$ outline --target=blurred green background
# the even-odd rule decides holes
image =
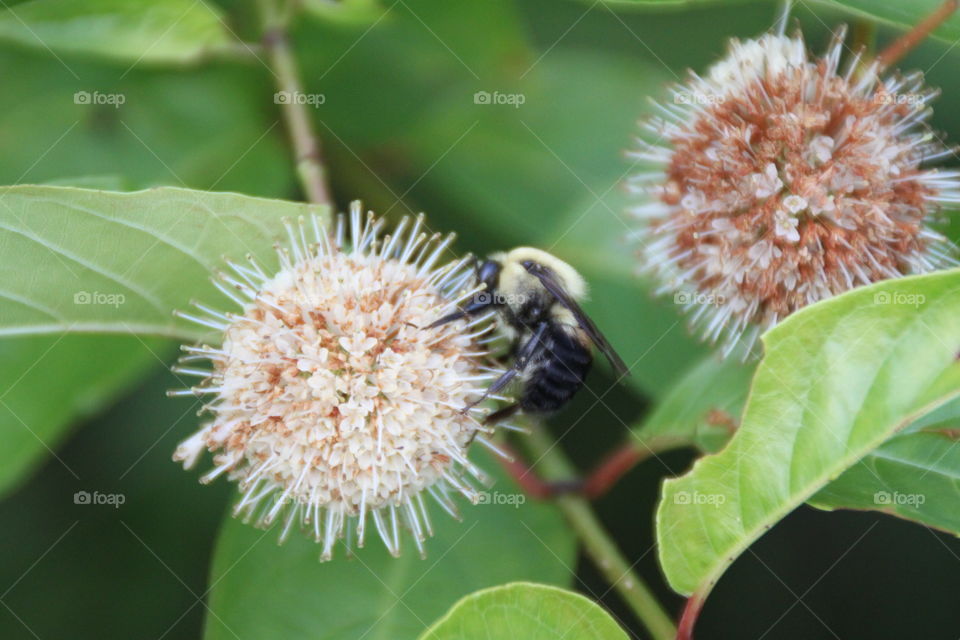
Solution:
[[[356,198],[391,219],[423,209],[433,229],[458,231],[458,251],[484,252],[527,243],[554,251],[580,268],[594,284],[591,311],[613,339],[631,335],[626,360],[640,360],[633,385],[614,388],[602,370],[552,426],[577,464],[588,469],[705,350],[688,337],[671,304],[653,301],[632,279],[621,180],[632,169],[623,156],[647,101],[691,67],[700,70],[725,51],[727,38],[754,36],[770,27],[777,10],[771,2],[686,3],[661,11],[598,2],[386,0],[379,10],[364,1],[303,16],[294,32],[307,90],[326,97],[313,116],[327,156],[339,208]],[[0,507],[0,638],[197,638],[203,633],[210,557],[233,490],[225,481],[202,487],[169,459],[176,443],[197,428],[196,403],[163,396],[179,383],[166,370],[176,345],[132,337],[48,336],[0,339],[0,445],[11,459],[0,472],[5,495]],[[203,60],[184,67],[53,51],[0,38],[0,184],[58,181],[131,189],[170,184],[299,200],[300,196],[274,99],[273,79],[257,58]],[[803,507],[746,553],[714,590],[698,626],[698,638],[956,638],[959,630],[960,542],[922,527],[872,513],[822,513]],[[692,457],[682,451],[643,464],[597,504],[625,552],[674,612],[683,604],[662,582],[652,549],[651,519],[661,477],[685,470]],[[952,141],[960,140],[960,91],[955,90],[960,47],[930,39],[900,66],[927,70],[929,82],[944,89],[932,121]],[[834,26],[852,17],[827,7],[799,2],[794,14],[813,50],[821,50]],[[567,584],[596,595],[627,625],[633,619],[587,561],[579,559]],[[219,3],[231,30],[250,41],[258,35],[252,8],[239,1]],[[71,97],[78,91],[124,94],[124,105],[77,105]],[[76,491],[124,494],[123,506],[76,505]],[[477,91],[524,95],[523,105],[476,104]],[[436,592],[441,612],[457,598]],[[877,38],[888,42],[898,31],[881,27]],[[344,637],[317,629],[316,638]]]

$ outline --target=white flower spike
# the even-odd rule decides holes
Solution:
[[[953,154],[926,125],[936,91],[924,87],[922,74],[885,74],[880,62],[863,64],[857,55],[840,71],[844,35],[841,29],[822,58],[810,57],[801,37],[769,34],[748,42],[733,41],[728,56],[712,66],[704,77],[693,74],[685,84],[673,88],[673,103],[657,105],[659,115],[643,123],[649,139],[631,156],[655,168],[630,179],[629,188],[643,200],[631,211],[644,222],[638,232],[642,272],[651,273],[659,283],[658,293],[674,293],[676,301],[685,304],[693,326],[708,340],[721,343],[724,356],[739,347],[747,358],[758,335],[801,307],[860,285],[954,265],[952,246],[929,226],[942,204],[960,203],[960,172],[930,169],[928,163]]]
[[[360,203],[351,205],[349,241],[342,216],[331,239],[316,218],[287,225],[289,248],[278,248],[280,271],[271,276],[251,257],[248,265],[235,264],[214,284],[243,308],[239,314],[221,313],[197,303],[202,315],[177,314],[222,333],[221,346],[184,346],[185,355],[175,372],[204,377],[202,384],[170,395],[210,395],[213,399],[204,407],[214,417],[178,447],[173,458],[192,468],[205,449],[213,453],[214,468],[200,479],[205,483],[223,474],[238,482],[242,495],[234,513],[265,527],[282,518],[282,541],[297,521],[322,545],[321,559],[329,559],[337,539],[362,547],[367,530],[373,527],[392,555],[399,555],[401,529],[408,529],[422,556],[425,539],[432,534],[425,492],[456,518],[453,494],[459,492],[475,503],[479,496],[472,482],[486,483],[485,475],[467,459],[467,449],[474,439],[496,449],[481,433],[490,430],[463,409],[481,396],[486,382],[499,374],[489,366],[484,339],[495,327],[493,314],[432,329],[422,329],[452,310],[457,302],[475,293],[470,257],[436,267],[454,238],[423,234],[423,217],[403,220],[392,235],[378,239],[381,223],[370,216],[362,220]],[[203,358],[212,362],[212,370],[195,369],[192,363]]]

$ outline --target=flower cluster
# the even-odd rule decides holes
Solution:
[[[486,382],[499,372],[490,369],[482,338],[494,328],[491,315],[426,328],[476,291],[469,258],[436,266],[454,238],[422,233],[423,220],[403,220],[393,234],[378,240],[380,224],[370,216],[363,221],[359,203],[353,204],[349,221],[349,242],[343,217],[332,239],[316,218],[288,226],[289,248],[278,248],[280,270],[271,276],[252,257],[248,265],[235,264],[215,284],[243,308],[241,314],[221,313],[197,303],[202,313],[179,315],[223,333],[220,346],[188,346],[177,372],[204,377],[202,384],[174,394],[209,394],[214,399],[204,406],[214,417],[177,448],[174,458],[191,468],[206,449],[214,453],[214,467],[202,479],[205,483],[225,473],[238,482],[243,494],[234,512],[266,526],[283,517],[282,539],[298,521],[322,544],[322,558],[330,559],[334,543],[341,538],[362,547],[370,522],[392,554],[399,554],[401,529],[408,529],[422,555],[431,527],[424,493],[456,516],[452,494],[459,492],[475,502],[479,497],[469,478],[484,481],[484,475],[466,458],[467,447],[487,429],[465,408],[481,396]],[[211,360],[213,370],[193,369],[192,360]]]
[[[843,71],[839,67],[844,32],[840,32],[821,59],[810,57],[801,38],[770,34],[745,42],[733,41],[728,56],[712,66],[704,77],[693,74],[684,85],[673,87],[673,103],[657,105],[659,115],[643,123],[649,135],[632,157],[654,165],[654,170],[631,177],[630,189],[643,198],[632,210],[644,223],[638,233],[643,271],[654,274],[662,292],[683,292],[693,325],[709,340],[721,342],[725,356],[739,346],[746,358],[757,336],[797,309],[857,286],[903,275],[925,272],[953,264],[951,246],[928,226],[941,204],[960,202],[960,173],[929,168],[927,164],[952,153],[926,125],[930,101],[938,92],[924,87],[922,74],[883,74],[879,64],[853,59]]]

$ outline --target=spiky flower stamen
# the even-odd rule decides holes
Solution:
[[[213,399],[204,407],[214,418],[177,448],[174,459],[193,467],[205,449],[214,453],[214,467],[201,478],[206,483],[223,474],[238,482],[243,493],[234,513],[265,527],[282,518],[282,540],[298,521],[322,546],[321,558],[330,559],[334,543],[342,538],[361,547],[371,525],[393,555],[400,554],[400,529],[409,530],[421,555],[432,530],[424,495],[428,494],[447,511],[457,517],[453,493],[478,501],[474,482],[486,483],[485,475],[467,457],[467,447],[475,440],[493,447],[481,433],[489,430],[464,408],[481,396],[486,383],[500,373],[489,368],[486,349],[479,341],[495,327],[492,315],[427,329],[431,323],[452,310],[458,300],[475,293],[470,258],[437,266],[454,237],[426,236],[422,218],[403,220],[393,234],[378,240],[381,221],[362,219],[359,202],[352,204],[348,229],[342,217],[331,239],[316,218],[287,225],[289,247],[278,248],[280,270],[272,276],[252,258],[219,275],[218,287],[243,308],[239,314],[222,313],[198,303],[199,314],[181,312],[180,316],[222,333],[222,346],[187,346],[177,373],[204,377],[202,384],[173,395],[210,395]],[[195,369],[194,360],[212,361],[212,370]]]
[[[739,345],[746,355],[759,334],[799,308],[860,285],[953,265],[952,246],[928,226],[942,204],[960,202],[960,172],[925,168],[927,163],[951,154],[925,124],[931,114],[928,104],[938,92],[924,87],[922,73],[884,75],[878,63],[863,65],[858,56],[840,71],[843,31],[839,32],[822,58],[811,59],[801,38],[769,34],[748,42],[733,41],[727,57],[672,91],[673,104],[657,105],[659,115],[643,123],[656,142],[643,141],[633,157],[657,167],[630,180],[630,189],[644,200],[631,211],[645,223],[640,231],[642,269],[659,280],[659,293],[671,292],[690,314],[692,324],[709,340],[721,343],[725,356]]]

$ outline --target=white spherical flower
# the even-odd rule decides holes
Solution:
[[[279,249],[280,271],[271,276],[251,258],[250,266],[231,264],[233,274],[222,273],[218,287],[243,307],[239,314],[220,313],[197,303],[204,315],[178,314],[223,332],[221,346],[186,346],[184,361],[211,360],[212,372],[183,364],[174,371],[205,377],[202,384],[173,395],[208,394],[214,399],[204,406],[214,417],[178,447],[173,458],[191,468],[205,449],[213,453],[214,468],[201,478],[204,483],[223,474],[238,482],[243,494],[234,512],[264,527],[283,518],[282,540],[296,522],[302,524],[322,546],[321,558],[329,559],[337,539],[363,546],[367,528],[374,527],[391,554],[399,554],[401,529],[409,530],[421,555],[431,530],[425,493],[455,516],[454,492],[475,502],[479,496],[472,483],[486,478],[467,458],[467,449],[474,440],[490,445],[481,432],[490,430],[463,408],[475,402],[498,372],[489,367],[483,339],[495,326],[492,315],[428,328],[431,323],[454,309],[457,303],[476,292],[470,257],[436,266],[454,238],[422,233],[423,219],[403,220],[393,234],[378,240],[379,223],[370,217],[362,221],[359,202],[351,207],[349,242],[342,217],[331,239],[315,219],[287,227],[291,246]]]
[[[673,90],[673,104],[657,105],[659,115],[643,123],[649,136],[632,156],[653,168],[630,179],[630,190],[643,199],[632,210],[644,224],[635,235],[640,241],[641,271],[652,274],[660,285],[658,292],[695,291],[704,295],[684,296],[693,325],[709,340],[722,342],[724,355],[740,347],[747,358],[757,336],[797,309],[863,284],[954,265],[952,246],[929,225],[942,205],[960,202],[960,172],[934,169],[929,163],[953,154],[927,126],[930,102],[937,92],[924,86],[922,74],[886,74],[880,63],[862,64],[856,56],[843,71],[839,69],[844,37],[840,32],[823,57],[810,57],[801,38],[770,34],[745,42],[733,41],[727,57]]]

